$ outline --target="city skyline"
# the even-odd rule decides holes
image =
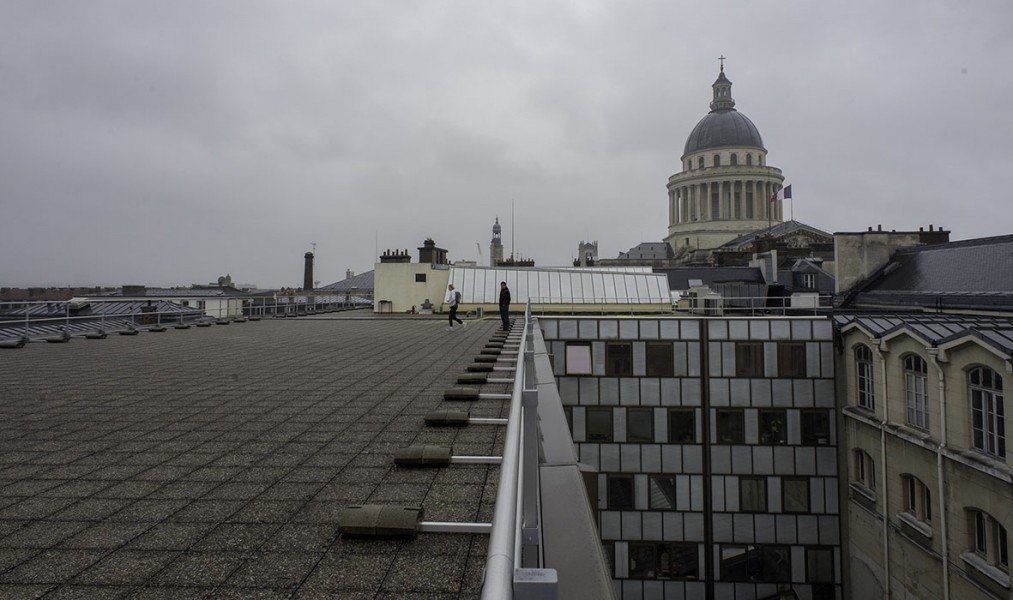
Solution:
[[[369,269],[385,248],[413,250],[431,237],[452,259],[486,262],[493,221],[499,216],[506,250],[546,265],[568,264],[582,240],[597,240],[604,259],[665,235],[668,177],[678,172],[685,138],[706,112],[721,55],[740,111],[757,124],[771,165],[782,169],[795,194],[784,215],[828,231],[946,227],[954,240],[1010,233],[1002,199],[1013,178],[1004,164],[1013,154],[1013,116],[999,109],[1013,101],[1013,87],[997,74],[1013,57],[1013,44],[1003,29],[1013,10],[1003,2],[933,3],[917,9],[866,2],[835,7],[778,2],[759,4],[717,3],[684,9],[670,3],[447,4],[394,8],[366,3],[300,3],[296,9],[263,3],[9,3],[0,7],[1,65],[7,84],[0,93],[0,210],[0,253],[6,257],[0,277],[3,286],[186,285],[230,273],[234,281],[269,287],[300,286],[303,254],[316,244],[315,278],[326,284]]]

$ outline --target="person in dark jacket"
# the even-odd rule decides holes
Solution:
[[[499,309],[502,322],[502,326],[504,330],[510,330],[509,314],[509,310],[511,299],[511,294],[506,282],[504,280],[501,285],[499,300]]]

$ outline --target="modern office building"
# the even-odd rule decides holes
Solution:
[[[617,596],[625,600],[654,598],[740,600],[772,598],[842,599],[843,591],[832,323],[827,317],[555,317],[547,314],[538,320],[554,363],[559,391],[581,461],[596,470],[600,534],[612,564]]]

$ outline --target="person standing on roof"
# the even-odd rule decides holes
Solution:
[[[450,307],[449,318],[449,329],[453,330],[454,323],[455,321],[463,326],[467,325],[457,317],[457,312],[459,304],[461,300],[461,293],[455,290],[454,285],[450,284],[446,293],[444,301]]]
[[[506,282],[504,280],[501,284],[499,300],[499,309],[502,322],[502,326],[504,330],[510,330],[509,314],[509,310],[511,299],[511,294]]]

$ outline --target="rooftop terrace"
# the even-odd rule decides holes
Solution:
[[[503,427],[425,428],[424,414],[446,406],[444,395],[494,332],[499,321],[474,321],[464,330],[448,331],[443,319],[378,319],[346,314],[274,320],[92,340],[77,338],[66,344],[32,343],[22,349],[0,351],[0,598],[255,598],[431,599],[478,598],[488,541],[487,535],[426,533],[409,540],[353,540],[337,535],[341,514],[347,505],[363,503],[422,505],[426,521],[491,521],[499,468],[466,464],[443,470],[394,468],[392,457],[399,447],[421,444],[452,446],[455,454],[494,455],[503,451]],[[506,417],[509,401],[482,400],[469,403],[472,417]],[[482,391],[510,391],[508,384],[488,384]]]

